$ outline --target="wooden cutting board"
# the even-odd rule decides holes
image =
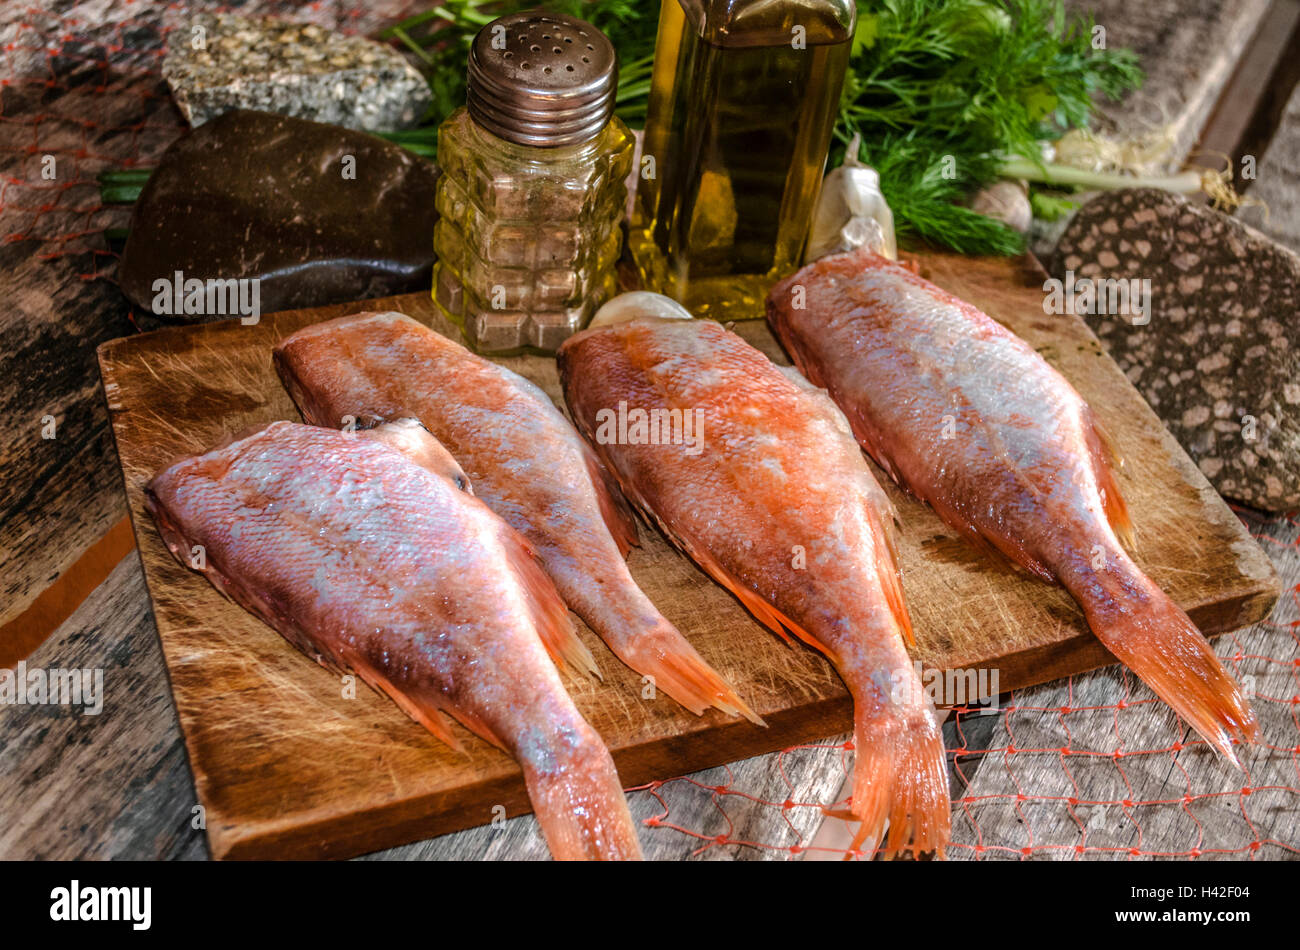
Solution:
[[[361,310],[399,310],[455,337],[423,293],[374,301],[274,314],[249,327],[235,321],[163,330],[104,343],[99,360],[141,558],[213,855],[218,858],[349,856],[488,822],[529,809],[520,773],[508,757],[455,725],[468,752],[455,754],[363,685],[350,690],[170,556],[141,504],[146,480],[175,457],[201,452],[235,430],[277,419],[300,419],[272,369],[270,353],[276,341],[307,324]],[[1210,634],[1263,619],[1278,596],[1278,581],[1266,557],[1077,317],[1043,315],[1041,277],[1027,262],[935,256],[920,259],[926,277],[978,305],[1026,339],[1067,376],[1097,411],[1128,462],[1120,479],[1138,532],[1136,561]],[[643,544],[630,555],[631,570],[647,594],[768,722],[766,729],[710,711],[698,719],[666,697],[642,699],[642,684],[580,623],[580,632],[602,667],[604,682],[566,676],[580,710],[604,736],[628,787],[851,730],[851,700],[829,664],[810,649],[784,645],[650,528],[642,527]],[[918,642],[917,657],[931,668],[996,670],[1002,691],[1063,677],[1114,662],[1088,631],[1075,604],[1057,587],[991,566],[923,507],[890,488],[903,523],[902,569]],[[553,359],[526,356],[501,360],[562,402]],[[788,363],[761,322],[745,322],[735,330],[780,364]]]

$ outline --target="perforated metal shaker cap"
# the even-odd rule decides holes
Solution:
[[[608,121],[613,112],[617,81],[616,54],[608,38],[590,23],[571,17],[534,10],[502,17],[485,26],[475,38],[469,54],[467,107],[475,123],[506,140],[525,145],[553,147],[580,143],[594,137]]]

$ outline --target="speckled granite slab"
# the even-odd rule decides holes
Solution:
[[[1064,284],[1081,279],[1150,280],[1149,323],[1113,313],[1083,314],[1110,352],[1220,494],[1271,512],[1300,508],[1300,256],[1231,218],[1159,190],[1128,190],[1099,196],[1081,209],[1062,236],[1049,268]]]
[[[365,131],[386,131],[417,125],[431,103],[431,95],[421,75],[396,49],[360,36],[346,36],[309,23],[297,23],[270,17],[248,18],[232,14],[200,14],[171,33],[162,72],[181,111],[194,127],[235,108],[272,112]]]

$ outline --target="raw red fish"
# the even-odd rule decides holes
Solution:
[[[162,471],[146,487],[146,504],[170,550],[182,564],[198,568],[220,590],[326,667],[353,671],[435,735],[459,749],[442,713],[518,759],[548,847],[559,860],[639,858],[639,845],[613,761],[599,736],[581,716],[562,684],[551,657],[573,656],[577,640],[564,606],[523,538],[467,491],[466,477],[444,448],[411,419],[352,434],[278,421]]]
[[[846,414],[861,445],[896,481],[930,504],[944,520],[984,550],[997,553],[1045,580],[1060,582],[1079,603],[1094,634],[1220,752],[1233,761],[1232,739],[1256,735],[1256,721],[1243,694],[1192,622],[1128,556],[1133,530],[1116,478],[1110,445],[1092,410],[1066,380],[1023,341],[981,311],[868,249],[820,259],[777,285],[767,300],[767,320],[806,378],[825,388]]]
[[[891,544],[892,512],[842,417],[824,394],[794,380],[740,338],[710,321],[640,318],[605,329],[589,329],[566,340],[558,355],[566,399],[576,423],[633,500],[683,550],[775,633],[796,636],[829,656],[854,697],[856,753],[851,811],[862,823],[858,838],[879,841],[886,820],[891,825],[885,850],[942,851],[949,836],[949,804],[942,738],[931,702],[920,683],[904,643],[912,636]],[[613,433],[607,423],[619,403],[671,420],[695,413],[699,444]]]
[[[401,313],[359,313],[307,327],[282,340],[273,355],[281,377],[307,422],[332,427],[409,415],[418,418],[466,468],[478,497],[530,540],[564,600],[629,667],[652,678],[654,686],[699,715],[711,704],[726,713],[758,718],[639,589],[623,559],[636,540],[636,524],[589,449],[544,392],[523,377],[470,351]]]

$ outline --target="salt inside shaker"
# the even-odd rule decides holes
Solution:
[[[531,11],[503,17],[485,26],[474,39],[469,56],[467,103],[440,126],[437,206],[441,216],[435,230],[434,299],[443,312],[462,327],[468,343],[478,352],[503,353],[534,349],[551,352],[589,321],[594,312],[616,289],[615,266],[622,243],[620,224],[626,202],[625,178],[631,167],[634,141],[625,124],[613,114],[617,77],[617,56],[608,38],[594,26],[570,16]]]

